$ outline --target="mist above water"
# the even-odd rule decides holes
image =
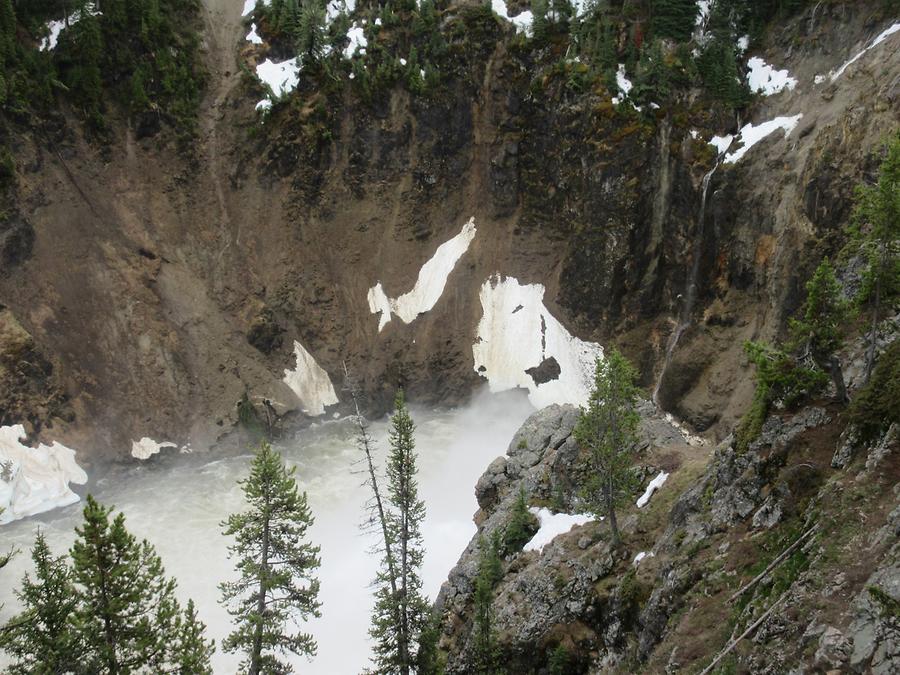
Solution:
[[[369,552],[378,539],[360,530],[369,489],[363,487],[353,425],[349,419],[315,425],[279,447],[288,463],[296,466],[300,488],[306,491],[316,520],[310,538],[322,548],[321,586],[322,616],[304,625],[318,640],[318,654],[311,662],[295,657],[296,669],[308,673],[358,673],[369,664],[368,626],[371,603],[371,585],[379,560]],[[124,512],[129,531],[155,545],[169,574],[178,578],[180,598],[194,598],[201,617],[218,646],[230,629],[230,617],[218,603],[218,583],[235,575],[226,550],[228,542],[221,534],[220,521],[244,507],[238,480],[246,476],[251,454],[241,456],[215,459],[200,465],[169,461],[135,466],[107,474],[92,490],[99,501]],[[424,588],[432,600],[476,529],[471,519],[477,508],[473,486],[492,459],[504,453],[514,433],[533,410],[523,391],[497,395],[478,393],[466,407],[452,410],[427,410],[410,405],[416,423],[420,492],[426,503]],[[20,553],[0,575],[0,622],[16,612],[14,589],[32,565],[28,553],[37,530],[42,528],[54,553],[66,552],[74,540],[74,528],[81,521],[81,504],[0,527],[0,548],[19,547]],[[387,450],[387,419],[372,424],[371,432],[377,441],[377,462],[382,468]],[[235,672],[241,656],[217,652],[212,663],[216,673]]]

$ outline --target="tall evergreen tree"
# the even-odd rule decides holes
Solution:
[[[174,673],[181,675],[212,675],[210,659],[214,651],[214,643],[205,639],[206,625],[199,620],[193,600],[189,600],[179,624],[173,640],[170,646],[171,652],[170,660]]]
[[[316,62],[323,56],[326,37],[326,9],[321,0],[303,0],[296,22],[292,29],[297,52],[301,56],[308,61]]]
[[[885,307],[892,308],[900,297],[900,132],[888,144],[886,156],[881,165],[877,184],[858,188],[854,224],[857,229],[854,240],[866,259],[866,270],[860,300],[869,304],[871,318],[866,363],[866,382],[870,377],[874,366],[877,340],[877,329]]]
[[[421,568],[424,558],[421,525],[425,516],[425,505],[418,495],[416,456],[414,436],[415,426],[406,406],[402,392],[397,393],[389,436],[390,450],[387,465],[387,493],[389,506],[385,514],[388,544],[385,551],[385,562],[376,579],[376,600],[370,632],[375,641],[374,657],[378,672],[406,675],[414,671],[418,658],[417,653],[423,630],[427,629],[430,617],[428,603],[422,592]],[[387,562],[389,558],[393,560],[395,579],[391,575]]]
[[[587,503],[597,515],[608,517],[614,547],[621,543],[616,514],[616,507],[628,497],[635,484],[635,477],[631,467],[631,456],[636,443],[639,418],[636,409],[638,390],[634,383],[636,375],[634,369],[622,354],[613,348],[604,358],[596,361],[594,384],[587,407],[583,409],[574,431],[575,440],[589,451],[593,473],[586,492]]]
[[[3,649],[15,660],[7,671],[10,675],[37,673],[62,673],[77,670],[78,659],[75,654],[73,634],[69,624],[69,617],[76,607],[77,599],[71,577],[71,571],[64,557],[53,557],[43,534],[39,532],[32,550],[32,558],[35,569],[35,579],[25,574],[21,590],[16,594],[23,607],[22,612],[7,623],[0,631]]]
[[[669,38],[681,42],[688,41],[692,36],[698,12],[698,6],[695,0],[652,0],[650,4],[651,14],[651,27],[656,37]]]
[[[110,520],[111,509],[102,506],[89,494],[84,512],[84,523],[75,531],[78,537],[71,550],[73,565],[72,580],[77,588],[77,603],[71,615],[81,672],[116,674],[144,670],[163,672],[171,666],[171,646],[181,624],[180,609],[174,595],[175,581],[165,577],[162,563],[153,546],[145,540],[140,542],[126,530],[123,513]]]
[[[841,297],[840,288],[829,260],[825,259],[820,264],[806,285],[807,295],[802,317],[791,322],[791,330],[794,350],[801,364],[808,358],[812,360],[818,368],[831,377],[835,388],[837,399],[842,402],[848,400],[841,367],[837,352],[843,344],[842,328],[847,315],[846,304]]]
[[[246,656],[241,667],[251,674],[291,672],[290,666],[278,658],[279,654],[291,653],[312,656],[316,651],[316,643],[311,635],[301,631],[289,632],[288,620],[320,617],[319,582],[313,575],[320,564],[319,549],[307,540],[308,529],[314,522],[305,494],[299,491],[294,475],[295,468],[288,470],[280,455],[265,440],[257,449],[248,478],[240,482],[249,510],[231,515],[223,525],[225,536],[235,537],[228,551],[240,575],[239,581],[220,583],[223,602],[232,616],[235,628],[222,645],[229,652],[243,652]]]
[[[474,618],[472,640],[472,659],[475,671],[480,675],[499,675],[503,672],[496,632],[494,625],[493,600],[495,586],[502,576],[502,564],[500,554],[501,543],[499,533],[495,531],[488,539],[481,538],[479,545],[480,552],[474,594]]]

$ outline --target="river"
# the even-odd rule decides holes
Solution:
[[[315,425],[279,447],[288,463],[296,466],[300,486],[306,491],[316,520],[310,538],[322,547],[320,568],[322,615],[304,626],[319,642],[315,659],[293,658],[297,671],[332,675],[358,673],[369,664],[368,631],[372,581],[378,559],[368,552],[376,540],[360,531],[368,491],[362,485],[353,425],[348,419]],[[154,544],[169,574],[178,578],[181,599],[193,598],[210,635],[219,644],[229,629],[229,616],[219,604],[217,585],[234,574],[226,552],[228,542],[221,532],[220,521],[244,506],[238,480],[246,476],[251,454],[200,462],[172,459],[114,469],[91,487],[96,499],[125,513],[128,530]],[[533,410],[525,396],[480,394],[467,407],[449,410],[428,410],[412,406],[419,459],[420,494],[426,500],[424,587],[432,600],[476,528],[471,519],[477,508],[473,489],[479,476],[494,458],[504,453],[514,433]],[[0,527],[0,548],[17,547],[21,552],[0,575],[0,622],[15,612],[14,589],[31,563],[28,553],[36,531],[42,528],[54,553],[64,553],[74,540],[74,528],[80,521],[82,508],[78,504]],[[213,662],[215,673],[235,672],[241,656],[225,654],[217,649]],[[381,466],[387,449],[387,419],[372,424]]]

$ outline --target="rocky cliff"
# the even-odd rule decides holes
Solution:
[[[798,290],[813,259],[838,249],[854,185],[877,165],[878,144],[897,123],[900,62],[894,36],[866,53],[836,79],[827,75],[866,48],[891,20],[889,9],[856,3],[822,3],[765,30],[752,49],[796,78],[797,86],[754,101],[741,120],[690,91],[650,114],[612,103],[614,88],[579,86],[579,65],[557,40],[535,50],[525,45],[510,23],[464,5],[440,6],[440,29],[448,45],[438,93],[422,97],[396,85],[366,99],[345,76],[323,87],[319,78],[301,73],[296,95],[274,106],[260,124],[258,82],[243,74],[279,52],[279,42],[247,42],[238,2],[210,0],[203,6],[208,83],[193,151],[179,151],[174,135],[141,128],[111,112],[112,143],[101,148],[87,139],[69,110],[32,124],[20,120],[7,126],[16,169],[16,215],[4,220],[0,300],[43,364],[38,384],[15,385],[19,399],[35,389],[32,408],[53,389],[67,406],[43,405],[32,431],[53,427],[53,435],[96,456],[122,456],[142,435],[205,448],[237,424],[241,397],[289,422],[310,406],[283,380],[302,362],[296,343],[329,378],[340,400],[343,362],[362,380],[375,410],[383,409],[398,384],[415,400],[460,402],[480,378],[472,348],[485,310],[481,290],[496,275],[544,287],[544,311],[584,342],[620,345],[640,367],[647,391],[691,425],[722,439],[752,393],[740,347],[745,338],[776,335],[800,301]],[[389,299],[413,290],[423,265],[472,218],[477,232],[428,311],[383,326],[368,299],[378,283]],[[789,135],[779,129],[732,164],[716,158],[710,138],[738,132],[743,122],[801,115]],[[3,418],[23,419],[9,406]]]

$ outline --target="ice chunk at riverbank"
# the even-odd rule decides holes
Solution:
[[[152,456],[159,453],[162,449],[167,447],[176,448],[177,444],[170,442],[164,442],[160,443],[148,437],[143,437],[138,441],[133,441],[131,454],[135,459],[144,460],[148,459]]]
[[[22,425],[0,427],[0,506],[5,510],[0,516],[0,524],[78,502],[79,498],[69,487],[69,483],[82,484],[87,482],[88,476],[75,460],[75,451],[56,442],[49,446],[41,444],[34,448],[24,445],[21,441],[26,435]]]
[[[636,505],[639,508],[644,507],[650,500],[652,496],[666,481],[669,476],[666,472],[661,471],[655,478],[651,480],[642,496],[637,500]]]
[[[534,537],[524,546],[523,551],[540,551],[557,536],[568,532],[575,526],[580,526],[595,519],[593,515],[554,513],[545,508],[537,508],[533,507],[529,510],[539,519],[540,527]]]
[[[318,416],[324,414],[326,406],[337,404],[338,399],[327,372],[321,368],[309,352],[298,342],[294,340],[294,349],[296,361],[296,366],[294,370],[285,370],[283,380],[299,399],[304,413],[313,416]]]
[[[603,358],[603,349],[599,344],[583,341],[569,333],[561,323],[548,311],[543,302],[545,288],[539,284],[521,284],[513,277],[502,279],[498,276],[484,282],[480,292],[483,315],[478,325],[473,351],[475,371],[488,380],[492,393],[521,387],[528,390],[531,403],[538,408],[557,403],[586,404],[592,384],[596,357]]]
[[[420,314],[430,311],[436,304],[442,295],[449,276],[462,256],[468,249],[476,233],[474,218],[470,218],[459,234],[439,246],[431,259],[424,264],[420,270],[416,283],[412,290],[394,299],[387,296],[380,282],[369,290],[367,298],[371,314],[376,314],[380,312],[379,333],[390,320],[393,313],[405,323],[410,323]]]

